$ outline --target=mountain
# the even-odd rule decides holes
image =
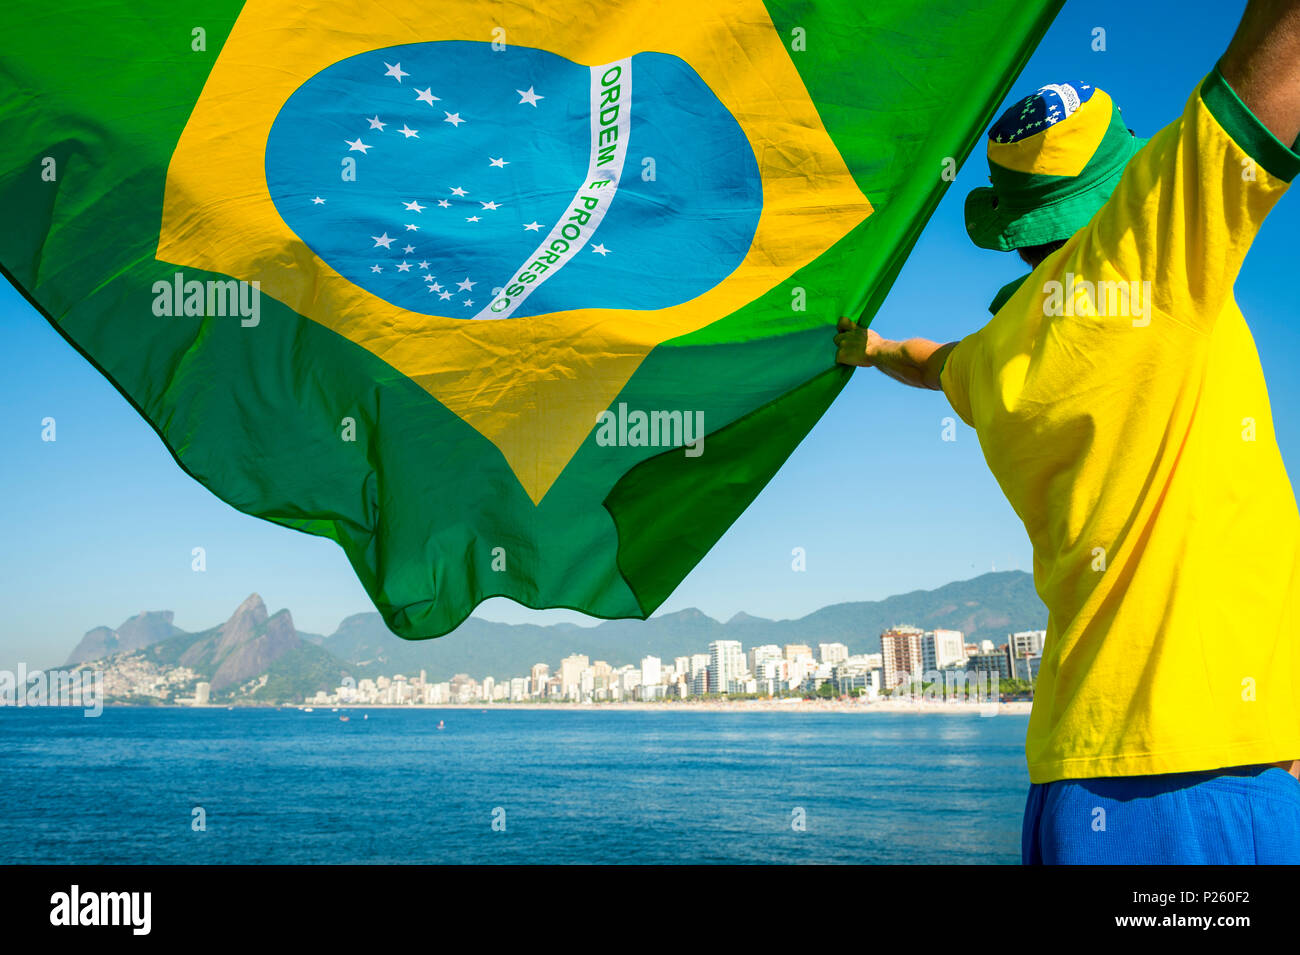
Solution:
[[[285,689],[301,690],[296,684],[303,679],[316,683],[315,675],[328,673],[332,689],[348,668],[326,651],[302,638],[295,629],[288,609],[269,615],[260,595],[251,594],[223,625],[200,633],[180,635],[147,648],[146,657],[157,663],[189,668],[210,682],[212,692],[216,694],[264,675],[273,678]]]
[[[96,627],[85,634],[69,656],[65,666],[69,666],[106,657],[118,652],[128,652],[143,648],[183,632],[173,625],[174,613],[170,611],[140,612],[126,621],[114,630],[104,626]]]
[[[1003,640],[1012,631],[1046,628],[1047,611],[1033,587],[1032,576],[1023,571],[989,573],[969,580],[950,583],[932,591],[915,591],[873,602],[855,602],[830,605],[796,621],[769,621],[746,616],[743,629],[749,642],[774,643],[844,642],[857,652],[879,652],[879,633],[898,624],[910,624],[926,629],[951,629],[963,631],[968,641]]]
[[[117,698],[168,700],[194,690],[195,683],[209,682],[212,699],[292,700],[299,701],[321,689],[333,690],[354,669],[297,633],[288,609],[270,615],[259,594],[251,594],[224,624],[196,633],[179,632],[141,647],[90,657],[106,673],[106,684]],[[95,649],[96,642],[83,639],[87,651]],[[113,648],[109,641],[100,637],[100,644]]]
[[[217,628],[184,640],[184,648],[176,659],[176,664],[209,673],[212,690],[219,691],[252,678],[266,671],[270,665],[289,651],[306,645],[297,635],[289,610],[282,610],[270,617],[260,596],[254,593],[242,603],[226,623]]]
[[[772,620],[739,613],[723,624],[694,608],[641,620],[609,620],[594,627],[513,625],[471,618],[447,636],[428,641],[402,641],[389,632],[377,612],[349,616],[320,646],[358,669],[357,676],[413,674],[425,669],[430,680],[445,680],[462,671],[476,677],[524,675],[535,662],[547,662],[554,668],[563,657],[575,652],[616,665],[638,662],[646,654],[669,660],[676,656],[707,652],[707,644],[717,639],[739,639],[747,648],[759,644],[841,642],[857,653],[880,651],[880,632],[899,624],[962,630],[969,640],[1003,640],[1010,631],[1045,628],[1047,613],[1027,572],[995,572],[930,590],[893,596],[880,601],[836,604],[795,620]]]

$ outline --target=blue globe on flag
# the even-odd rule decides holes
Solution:
[[[269,194],[283,220],[317,256],[349,281],[404,310],[452,318],[501,320],[586,308],[661,309],[687,302],[717,286],[738,267],[750,249],[762,207],[761,180],[753,149],[740,126],[690,65],[672,54],[644,52],[614,63],[586,67],[544,50],[462,41],[441,41],[391,47],[345,58],[312,77],[290,96],[272,124],[264,157]]]

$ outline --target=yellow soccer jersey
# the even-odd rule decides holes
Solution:
[[[988,324],[952,349],[940,379],[955,412],[976,430],[986,461],[1032,540],[1035,586],[1050,612],[1026,747],[1031,781],[1184,772],[1300,758],[1300,513],[1275,438],[1265,381],[1251,333],[1231,291],[1248,248],[1267,214],[1300,169],[1300,155],[1277,140],[1249,111],[1215,69],[1191,97],[1183,113],[1130,161],[1112,197],[1093,219],[1014,290]]]

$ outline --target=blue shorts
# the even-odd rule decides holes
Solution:
[[[1300,781],[1280,767],[1252,766],[1193,773],[1064,780],[1030,786],[1022,830],[1022,861],[1028,864],[1300,864]]]

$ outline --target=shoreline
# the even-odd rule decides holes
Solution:
[[[655,703],[642,701],[586,703],[562,702],[399,704],[211,704],[155,704],[160,707],[182,709],[292,709],[302,711],[309,707],[315,712],[346,712],[376,710],[477,710],[484,711],[537,710],[594,712],[603,711],[727,713],[768,712],[801,713],[907,713],[963,715],[1028,715],[1032,708],[1032,701],[1014,701],[1002,703],[962,703],[883,701],[868,703],[847,703],[795,700],[789,702],[756,700],[729,702],[716,701]],[[150,704],[105,704],[105,706],[136,707]]]

